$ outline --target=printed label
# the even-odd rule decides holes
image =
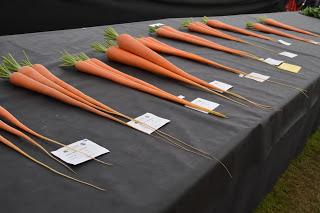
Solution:
[[[156,130],[157,130],[166,124],[170,122],[170,120],[159,117],[151,113],[146,113],[134,119],[137,121],[130,121],[126,124],[128,124],[134,128],[145,133],[150,134]]]

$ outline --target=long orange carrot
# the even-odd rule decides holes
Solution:
[[[217,68],[223,69],[230,72],[237,74],[241,74],[245,75],[246,73],[240,70],[226,66],[211,60],[205,58],[200,56],[174,47],[166,44],[152,37],[144,37],[137,39],[146,46],[155,51],[158,52],[166,54],[173,55],[185,58],[207,64]]]
[[[216,28],[222,29],[233,32],[238,33],[249,36],[259,38],[265,40],[276,42],[277,42],[277,40],[273,38],[256,33],[242,28],[227,24],[221,21],[212,19],[209,20],[207,17],[203,17],[202,21],[208,25],[209,26]]]
[[[303,38],[298,36],[283,32],[279,30],[269,27],[266,26],[262,24],[258,23],[247,22],[246,24],[247,28],[250,28],[259,31],[272,34],[278,35],[284,37],[290,38],[296,40],[308,43],[314,44],[313,41],[314,40]]]
[[[186,28],[190,31],[192,32],[196,32],[213,36],[221,38],[238,42],[243,43],[247,43],[247,42],[241,39],[230,35],[222,32],[216,29],[210,27],[203,23],[195,21],[195,22],[191,19],[187,19],[183,21],[181,25]]]
[[[206,108],[201,107],[191,103],[183,99],[181,99],[173,95],[158,88],[151,88],[145,85],[140,84],[127,78],[124,78],[120,75],[112,72],[107,69],[92,65],[89,60],[80,60],[74,59],[74,65],[77,70],[93,75],[110,80],[123,85],[154,95],[174,102],[201,110],[209,113],[210,114],[222,117],[225,117],[225,115],[210,110]],[[114,47],[112,48],[120,50],[119,53],[117,50],[116,52],[111,50],[115,55],[119,55],[123,58],[125,56],[121,49]],[[64,55],[63,59],[64,58],[73,56],[69,55]],[[117,70],[117,73],[121,72]]]
[[[15,145],[7,139],[0,135],[0,142],[14,150],[23,156],[27,158],[37,164],[47,169],[56,174],[66,178],[82,184],[89,186],[102,191],[104,191],[106,190],[102,188],[92,184],[75,178],[62,173],[43,163],[35,158],[31,156],[21,149]]]
[[[166,44],[152,37],[143,37],[138,39],[141,43],[157,52],[166,54],[173,55],[184,58],[199,62],[205,64],[222,69],[235,74],[242,75],[248,75],[249,73],[230,67],[226,66],[200,56],[174,47]],[[299,91],[301,93],[306,96],[306,91],[302,89],[292,85],[281,82],[271,79],[267,79],[266,81],[283,86]]]
[[[313,33],[306,30],[300,29],[296,27],[286,24],[283,23],[279,21],[269,18],[263,17],[259,17],[258,20],[261,23],[273,26],[280,28],[282,28],[288,30],[293,31],[304,34],[317,37],[319,38],[320,36],[319,34]]]
[[[108,27],[105,32],[106,39],[112,40],[116,40],[120,48],[125,50],[134,54],[150,61],[166,69],[171,71],[176,74],[184,78],[194,82],[207,88],[212,89],[220,93],[225,93],[236,97],[246,101],[258,107],[264,108],[264,105],[258,104],[243,97],[235,93],[227,91],[224,91],[211,84],[188,73],[182,70],[154,51],[146,46],[140,43],[138,40],[127,34],[123,34],[119,35],[112,27]]]
[[[24,139],[30,143],[38,148],[51,158],[61,164],[69,170],[74,173],[76,172],[64,163],[56,158],[50,153],[41,145],[31,138],[22,132],[10,126],[1,120],[0,121],[0,129],[2,129],[8,132]]]
[[[202,46],[232,54],[245,57],[254,58],[258,58],[260,57],[256,57],[249,53],[242,51],[230,48],[216,43],[203,38],[186,33],[177,30],[171,27],[167,26],[162,26],[157,28],[155,27],[150,27],[150,32],[155,32],[158,36],[179,40],[197,45]]]

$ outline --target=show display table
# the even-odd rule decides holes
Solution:
[[[107,192],[101,192],[67,180],[48,172],[2,145],[0,147],[1,174],[0,179],[0,194],[1,208],[3,212],[44,212],[48,213],[59,212],[95,213],[110,212],[115,213],[130,212],[134,213],[149,212],[191,212],[230,212],[244,213],[252,211],[263,197],[269,192],[277,179],[287,167],[289,162],[301,151],[308,137],[320,125],[320,47],[288,39],[283,39],[292,42],[291,47],[229,32],[228,33],[255,43],[279,51],[289,51],[299,55],[291,59],[243,44],[199,34],[198,35],[229,47],[254,53],[266,58],[271,57],[302,66],[302,70],[297,74],[281,71],[256,61],[164,38],[156,38],[173,46],[248,72],[257,72],[294,85],[308,91],[308,98],[297,91],[266,82],[262,83],[234,75],[202,64],[171,56],[164,56],[169,60],[187,72],[210,82],[216,80],[233,85],[233,91],[262,103],[273,106],[272,110],[240,107],[223,99],[160,76],[156,76],[134,68],[108,61],[104,55],[95,52],[90,49],[90,44],[95,41],[103,41],[103,31],[106,26],[97,27],[7,36],[0,37],[0,56],[12,53],[18,59],[22,59],[24,49],[33,63],[41,63],[62,79],[89,95],[133,117],[149,112],[172,121],[161,129],[195,146],[207,151],[225,163],[234,177],[230,178],[222,166],[214,160],[208,160],[177,149],[160,140],[52,99],[11,85],[4,80],[0,82],[0,104],[33,129],[49,137],[67,144],[86,138],[110,150],[112,152],[99,158],[112,163],[111,168],[92,161],[73,167],[80,178],[105,186]],[[88,55],[97,58],[122,71],[151,83],[176,95],[183,95],[190,100],[200,97],[219,103],[218,109],[228,114],[229,119],[216,118],[128,88],[109,81],[81,73],[72,68],[60,68],[59,52],[64,50],[71,52],[84,52]],[[264,15],[320,34],[320,21],[297,13],[273,13],[214,17],[217,19],[236,26],[244,27],[246,22]],[[160,20],[113,25],[119,33],[128,33],[138,37],[148,35],[148,24],[161,23],[178,28],[182,20],[173,18]],[[23,140],[1,132],[5,136],[41,160],[66,172],[63,168],[53,162]],[[52,151],[59,147],[37,140]],[[274,35],[269,36],[282,39]]]

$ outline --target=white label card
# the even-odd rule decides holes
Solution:
[[[149,25],[151,27],[160,27],[165,25],[161,23],[157,23]]]
[[[63,147],[55,151],[52,151],[51,153],[65,162],[69,164],[76,165],[80,164],[87,161],[99,156],[110,152],[109,150],[87,139],[84,139],[71,144],[70,143],[67,147]]]
[[[139,122],[134,121],[130,121],[126,124],[128,124],[134,128],[147,134],[150,134],[156,130],[157,130],[166,124],[170,122],[170,120],[159,117],[151,113],[146,113],[134,119],[138,121]]]
[[[194,100],[190,102],[192,103],[202,107],[206,108],[210,110],[213,110],[217,108],[220,104],[200,98],[197,98]],[[187,106],[186,107],[205,113],[208,114],[207,112],[200,110]]]
[[[210,82],[211,85],[215,86],[220,89],[224,91],[226,91],[232,88],[233,86],[223,82],[218,81],[214,80],[216,81]]]
[[[178,98],[183,99],[185,99],[185,96],[181,95],[179,95]]]
[[[313,41],[309,41],[312,43],[318,45],[320,45],[320,42],[315,41],[311,40]]]
[[[284,62],[282,61],[270,58],[268,58],[264,60],[264,62],[271,65],[276,66],[280,65],[280,64]]]
[[[252,72],[253,73],[248,73],[250,74],[243,76],[246,78],[252,79],[257,81],[259,82],[263,82],[271,77],[269,76],[263,75],[258,73]]]
[[[292,44],[288,42],[280,39],[279,41],[278,39],[278,42],[287,46],[290,46]]]
[[[288,52],[284,51],[286,52],[280,52],[279,55],[285,56],[290,58],[294,58],[294,57],[298,56],[298,55],[294,53]]]

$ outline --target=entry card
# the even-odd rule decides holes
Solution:
[[[278,39],[278,42],[287,46],[290,46],[292,44],[288,42],[280,39],[279,41]]]
[[[151,27],[160,27],[165,25],[161,23],[157,23],[149,25]]]
[[[216,81],[210,82],[211,85],[215,86],[224,91],[226,91],[232,88],[233,86],[229,84],[222,82],[218,81],[214,80]]]
[[[299,56],[297,54],[289,52],[283,51],[285,52],[280,52],[279,55],[285,56],[291,58],[295,58],[293,57]]]
[[[279,66],[278,67],[278,68],[283,70],[295,73],[298,73],[301,69],[302,67],[300,66],[287,63],[283,63]]]
[[[280,64],[284,62],[282,61],[270,58],[268,58],[264,60],[264,62],[271,65],[276,66],[280,65]]]
[[[194,100],[190,102],[192,103],[199,106],[206,108],[210,110],[213,110],[217,108],[220,104],[200,98],[197,98]],[[205,113],[207,114],[209,113],[198,109],[197,109],[187,106],[186,107]]]
[[[170,120],[159,117],[151,113],[148,113],[148,112],[134,119],[137,121],[129,121],[127,124],[138,130],[143,132],[147,134],[150,134],[159,129],[166,124],[170,122]]]
[[[248,78],[259,82],[263,82],[271,77],[266,75],[265,75],[253,72],[251,73],[250,73],[244,76],[246,78]]]
[[[76,165],[80,164],[87,161],[99,156],[110,152],[109,150],[87,139],[84,139],[68,145],[66,146],[68,147],[63,147],[55,151],[52,151],[51,153],[65,162],[69,164]]]

